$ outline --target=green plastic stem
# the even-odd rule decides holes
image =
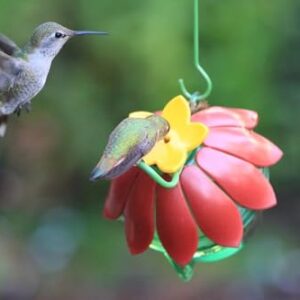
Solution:
[[[200,65],[199,54],[199,2],[198,0],[194,0],[194,64],[197,70],[202,76],[206,82],[207,86],[206,91],[202,94],[198,92],[190,93],[187,89],[184,83],[184,79],[179,79],[179,84],[183,94],[192,102],[198,102],[208,97],[210,94],[212,90],[213,86],[212,82],[209,76],[202,66]]]
[[[138,167],[148,174],[154,181],[163,187],[167,188],[171,188],[175,187],[178,183],[179,179],[182,169],[173,174],[171,181],[166,181],[153,167],[149,166],[143,161],[142,161],[138,163]]]

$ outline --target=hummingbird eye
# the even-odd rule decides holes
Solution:
[[[66,35],[60,32],[56,32],[55,35],[56,38],[62,38],[66,37]]]

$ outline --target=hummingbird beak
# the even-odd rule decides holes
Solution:
[[[107,32],[95,31],[74,31],[73,34],[75,36],[91,35],[108,35],[108,33]]]

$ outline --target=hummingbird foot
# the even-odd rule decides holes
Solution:
[[[19,106],[20,107],[17,107],[14,113],[19,117],[21,114],[21,109],[23,109]]]
[[[28,102],[21,104],[15,109],[14,113],[16,113],[18,117],[21,115],[22,110],[25,110],[28,114],[31,110],[31,102]]]
[[[29,102],[31,101],[27,102],[22,105],[21,104],[21,109],[24,109],[27,113],[31,112],[31,107],[32,109],[31,104],[31,102]]]

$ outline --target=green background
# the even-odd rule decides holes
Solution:
[[[170,99],[180,93],[177,80],[183,77],[189,90],[204,90],[205,84],[193,66],[192,23],[193,1],[129,0],[119,1],[101,0],[0,1],[0,31],[11,37],[20,45],[24,44],[35,26],[46,21],[56,21],[74,29],[106,30],[111,34],[107,37],[82,37],[71,40],[55,60],[45,88],[33,101],[32,113],[11,118],[7,135],[0,144],[0,298],[5,299],[192,299],[300,299],[300,268],[299,233],[300,220],[299,187],[300,151],[299,119],[300,69],[300,2],[296,0],[275,0],[271,1],[249,0],[200,0],[200,61],[213,79],[214,87],[209,104],[253,109],[260,114],[260,123],[256,131],[268,137],[282,148],[285,154],[284,158],[270,173],[278,197],[279,205],[264,214],[256,232],[249,240],[248,246],[239,254],[223,262],[199,265],[193,280],[189,284],[182,283],[161,255],[151,251],[133,258],[128,252],[121,223],[105,221],[100,215],[108,186],[107,182],[92,183],[88,181],[89,174],[96,163],[111,131],[131,110],[158,110]]]

